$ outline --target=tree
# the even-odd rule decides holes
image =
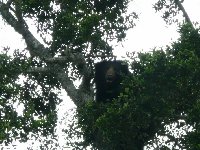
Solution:
[[[93,85],[94,69],[94,62],[97,60],[102,60],[114,57],[112,53],[112,47],[108,42],[112,40],[122,41],[126,34],[126,31],[134,26],[134,21],[137,17],[136,13],[126,14],[129,0],[93,0],[89,1],[85,0],[81,1],[73,0],[48,0],[44,1],[36,0],[6,0],[0,2],[0,10],[2,18],[18,32],[22,36],[26,43],[27,47],[25,50],[28,54],[15,51],[14,55],[10,57],[5,53],[0,55],[3,63],[1,64],[2,72],[2,77],[6,81],[1,83],[3,89],[1,96],[2,101],[1,106],[1,125],[2,127],[1,140],[9,142],[16,137],[20,137],[25,142],[29,137],[28,133],[42,134],[44,136],[53,135],[57,117],[56,108],[60,101],[56,90],[64,89],[68,94],[77,107],[77,114],[71,128],[67,131],[70,135],[75,134],[84,137],[84,142],[75,145],[77,150],[91,145],[95,149],[131,149],[140,150],[144,146],[150,143],[154,143],[159,137],[164,135],[168,137],[168,142],[174,142],[173,146],[180,148],[198,149],[199,144],[197,140],[199,125],[197,115],[199,108],[198,96],[199,94],[199,81],[198,77],[199,71],[199,29],[194,29],[190,20],[180,1],[176,0],[172,1],[160,0],[155,4],[155,9],[159,11],[164,9],[164,5],[167,9],[164,14],[164,19],[168,19],[170,16],[182,11],[186,20],[186,25],[180,27],[180,39],[165,50],[156,50],[151,53],[141,53],[133,57],[131,65],[134,76],[126,78],[123,84],[124,89],[119,98],[114,100],[112,103],[98,104],[93,101],[94,93]],[[190,132],[186,129],[187,134],[179,136],[175,136],[166,129],[166,125],[173,124],[182,128],[182,124],[192,126],[195,132]],[[43,40],[43,44],[37,40],[29,30],[28,20],[33,19]],[[24,108],[22,115],[19,115],[13,106],[17,103],[22,104]],[[81,81],[79,88],[75,87],[74,82],[78,77]],[[161,143],[159,147],[164,149],[166,145]],[[19,80],[20,74],[25,79]],[[75,130],[77,126],[82,129]],[[10,51],[9,47],[6,51]]]
[[[9,81],[17,84],[10,87],[9,82],[3,82],[4,86],[9,88],[1,92],[5,94],[11,90],[15,93],[7,97],[2,97],[4,100],[2,104],[2,132],[1,141],[15,139],[15,137],[19,137],[25,141],[29,137],[28,133],[34,133],[41,132],[46,136],[53,133],[56,125],[56,106],[60,101],[55,90],[63,88],[68,94],[77,107],[81,107],[87,100],[93,100],[92,80],[93,76],[94,60],[99,59],[104,59],[112,56],[112,48],[108,42],[113,39],[120,41],[124,38],[127,30],[134,26],[134,20],[138,16],[134,13],[125,16],[127,10],[128,0],[122,1],[99,1],[55,0],[40,1],[38,0],[6,0],[0,2],[0,8],[1,16],[6,23],[14,28],[23,38],[27,46],[25,50],[16,51],[13,56],[4,59],[4,55],[11,51],[9,48],[2,54],[3,60],[6,64],[2,64],[3,73]],[[28,23],[30,19],[34,22],[43,41],[43,43],[36,39],[30,31]],[[23,111],[20,116],[13,107],[16,102],[23,106]],[[77,90],[73,82],[77,78],[81,80],[81,84]],[[7,70],[14,75],[9,77],[4,70]],[[15,59],[20,60],[15,63],[10,63]],[[4,108],[9,104],[9,110]],[[17,79],[22,75],[24,79]],[[48,39],[50,35],[50,41]]]

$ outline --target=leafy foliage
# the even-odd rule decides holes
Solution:
[[[108,0],[101,1],[95,0],[90,1],[84,0],[85,1],[71,0],[57,0],[56,2],[48,0],[49,1],[27,0],[23,0],[21,4],[24,16],[36,16],[38,21],[40,31],[50,32],[52,36],[53,41],[51,42],[52,46],[52,53],[54,56],[57,52],[61,52],[70,44],[73,48],[74,52],[84,52],[85,54],[88,50],[88,44],[92,44],[93,48],[92,55],[102,52],[107,52],[105,53],[110,54],[112,49],[107,42],[107,40],[112,40],[116,38],[120,41],[124,38],[127,30],[133,26],[133,19],[138,17],[134,12],[128,16],[123,16],[124,13],[127,12],[127,7],[129,0],[116,0],[112,1]],[[58,9],[54,9],[55,6]]]
[[[135,60],[132,62],[133,72],[134,72],[132,77],[125,80],[123,84],[124,86],[124,91],[118,99],[114,99],[111,103],[107,103],[103,104],[94,102],[89,102],[85,107],[81,108],[78,112],[79,125],[81,126],[85,140],[85,142],[99,149],[133,149],[133,147],[137,150],[148,144],[157,136],[166,135],[166,125],[178,122],[183,119],[186,125],[189,125],[193,127],[193,131],[188,133],[180,138],[175,136],[172,141],[178,143],[179,148],[194,149],[198,149],[199,142],[198,137],[199,122],[198,116],[199,108],[200,82],[199,78],[200,70],[200,61],[198,51],[200,45],[198,41],[200,36],[197,30],[191,30],[190,26],[185,25],[180,29],[181,36],[178,42],[175,43],[165,51],[161,50],[157,50],[150,53],[139,53]],[[164,143],[158,146],[160,147],[164,147]]]
[[[162,18],[169,24],[171,24],[175,22],[176,23],[180,22],[176,19],[178,15],[180,15],[181,12],[176,0],[159,0],[155,3],[154,7],[156,11],[161,11],[163,13]],[[185,0],[181,1],[182,2]]]
[[[84,142],[75,142],[74,149],[81,149],[90,146],[95,149],[136,149],[140,150],[145,145],[151,144],[161,136],[167,136],[167,141],[156,146],[160,149],[167,149],[167,143],[172,141],[173,149],[199,149],[199,107],[200,83],[199,79],[200,67],[200,63],[199,59],[200,55],[200,41],[199,29],[194,30],[191,23],[180,28],[180,39],[165,50],[155,50],[149,53],[139,53],[136,57],[132,59],[132,66],[133,76],[124,80],[123,84],[124,88],[119,98],[114,100],[110,103],[106,103],[86,102],[87,99],[91,99],[93,92],[92,80],[94,75],[94,62],[98,59],[106,59],[112,56],[112,47],[108,42],[112,40],[122,41],[125,36],[128,29],[134,26],[134,21],[137,17],[136,13],[127,14],[129,0],[55,0],[28,0],[6,1],[0,1],[0,11],[3,18],[9,24],[25,39],[30,56],[19,52],[10,57],[6,54],[0,54],[0,61],[0,104],[0,141],[7,143],[19,138],[22,143],[31,138],[30,134],[42,135],[46,137],[51,134],[53,139],[57,120],[57,112],[56,108],[60,102],[58,95],[57,89],[64,88],[77,106],[77,114],[76,118],[72,118],[72,124],[67,132],[71,138],[75,133],[79,138],[84,137]],[[181,9],[178,5],[180,1],[164,0],[158,0],[154,7],[157,11],[164,10],[163,18],[168,21],[178,14]],[[185,133],[177,137],[166,130],[166,125],[175,124],[177,128],[181,128],[183,125],[192,127],[193,130],[185,130]],[[38,30],[46,45],[39,42],[29,30],[28,24],[25,22],[30,19],[34,20]],[[77,89],[72,81],[78,78],[82,79],[81,85]],[[17,107],[21,107],[21,113]],[[78,124],[75,122],[78,118]]]
[[[28,76],[24,73],[30,66],[34,62],[30,62],[24,55],[19,53],[16,51],[14,58],[10,57],[5,54],[0,54],[0,63],[1,61],[0,67],[1,77],[0,86],[1,90],[0,97],[1,101],[0,106],[0,115],[1,119],[0,123],[1,129],[0,137],[1,141],[7,143],[11,142],[14,138],[20,137],[22,141],[26,141],[28,138],[30,133],[38,133],[39,130],[43,135],[47,135],[54,132],[54,128],[56,124],[57,117],[55,109],[56,109],[56,105],[59,101],[56,94],[53,92],[51,87],[40,86],[40,83],[34,83],[31,77],[35,76]],[[40,89],[42,89],[40,93]]]
[[[65,88],[72,100],[77,102],[85,98],[83,96],[86,92],[91,95],[92,91],[86,90],[81,91],[81,87],[77,90],[72,82],[78,78],[83,80],[83,86],[88,89],[92,86],[91,82],[93,75],[94,60],[100,58],[112,57],[112,46],[110,46],[109,41],[115,39],[121,42],[125,36],[128,29],[134,26],[134,20],[138,16],[134,13],[126,15],[129,0],[100,1],[92,0],[94,1],[62,0],[47,0],[43,1],[35,0],[19,0],[17,1],[0,1],[0,10],[2,18],[22,36],[27,46],[26,49],[29,53],[22,53],[21,50],[10,58],[3,54],[2,59],[1,76],[3,80],[0,82],[2,90],[1,91],[1,126],[2,131],[0,140],[9,142],[18,138],[24,142],[31,138],[30,135],[35,134],[42,135],[46,137],[50,134],[54,136],[55,131],[55,127],[57,123],[57,107],[60,101],[57,90]],[[45,44],[41,43],[30,31],[29,24],[29,21],[35,24],[42,39]]]

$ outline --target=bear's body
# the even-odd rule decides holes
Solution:
[[[110,101],[113,99],[118,97],[121,91],[121,84],[123,77],[129,74],[128,66],[125,62],[121,61],[104,61],[97,63],[95,67],[95,74],[96,92],[96,101],[99,102],[103,102]]]

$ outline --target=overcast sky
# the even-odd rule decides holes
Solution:
[[[136,2],[132,2],[130,6],[130,10],[136,11],[139,15],[139,20],[134,28],[130,30],[127,35],[126,40],[122,45],[118,45],[118,47],[115,47],[115,54],[121,55],[125,57],[126,51],[133,52],[137,52],[142,50],[144,51],[148,51],[155,47],[161,47],[167,45],[177,39],[179,35],[178,36],[177,30],[177,26],[175,25],[168,26],[163,20],[160,13],[155,14],[155,10],[152,9],[152,1],[156,0],[137,0]],[[2,20],[0,20],[0,47],[9,46],[13,49],[21,49],[25,47],[22,37],[18,34],[9,26],[5,28],[4,24]],[[200,0],[185,0],[184,6],[192,21],[193,22],[200,22]],[[74,106],[72,105],[66,104],[66,100],[60,108],[59,116],[63,116],[65,112],[67,106]],[[27,149],[25,145],[17,146],[17,149],[23,150]],[[64,138],[60,137],[60,141],[64,142]],[[36,28],[32,28],[32,30],[36,31]],[[36,36],[38,37],[40,36],[35,33]],[[64,95],[65,99],[67,97]]]
[[[155,0],[136,0],[131,3],[129,11],[136,11],[139,15],[139,20],[135,23],[137,23],[135,28],[131,29],[130,29],[127,35],[126,40],[127,41],[123,42],[123,46],[119,45],[115,48],[116,52],[120,50],[120,55],[123,49],[125,55],[125,51],[140,51],[142,50],[147,51],[151,49],[151,48],[164,46],[177,39],[178,35],[176,31],[177,27],[174,25],[166,25],[166,24],[161,17],[161,13],[155,13],[155,10],[152,9],[152,1],[157,1]],[[9,46],[14,49],[19,48],[19,49],[25,47],[23,43],[24,43],[20,35],[13,30],[10,26],[9,27],[8,25],[6,29],[2,20],[0,20],[0,46]],[[190,17],[193,22],[200,22],[200,0],[185,0],[184,5],[185,8]],[[39,39],[39,35],[35,32],[34,36],[35,34]],[[33,31],[36,31],[36,28],[31,28]]]
[[[136,1],[131,3],[130,10],[136,10],[137,13],[139,13],[139,20],[134,28],[129,30],[128,34],[127,35],[126,40],[123,44],[123,46],[119,46],[115,48],[117,55],[120,52],[121,55],[125,56],[126,51],[133,52],[137,52],[142,50],[145,51],[150,51],[152,48],[157,47],[162,47],[167,45],[178,38],[180,36],[177,32],[177,25],[173,24],[174,25],[167,25],[161,17],[162,13],[155,13],[155,11],[152,7],[153,1],[158,1],[156,0],[138,0]],[[200,24],[200,0],[185,0],[184,4],[183,4],[192,22],[199,22]]]

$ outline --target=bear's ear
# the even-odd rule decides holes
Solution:
[[[128,64],[126,62],[122,61],[113,61],[113,65],[115,66],[115,69],[118,74],[123,76],[124,75],[128,75],[129,73]]]
[[[104,78],[105,74],[106,71],[110,64],[110,62],[108,61],[101,61],[103,62],[99,62],[95,64],[95,77],[96,79],[94,80],[98,79],[99,81],[100,78]]]
[[[96,63],[95,66],[95,72],[96,76],[100,71],[101,73],[101,71],[103,68],[104,63],[99,62],[101,63]]]
[[[97,63],[95,65],[95,75],[94,79],[95,83],[100,82],[101,78],[102,79],[104,72],[104,67],[105,63],[101,62]]]
[[[121,70],[124,75],[128,75],[130,73],[128,68],[128,64],[124,63],[123,65],[122,63],[122,67]]]
[[[102,93],[103,91],[101,90],[104,90],[106,85],[105,84],[105,70],[106,62],[104,61],[100,62],[95,64],[95,72],[94,81],[96,88],[98,94],[99,92]],[[98,100],[99,95],[97,98]]]
[[[120,70],[123,75],[128,75],[129,73],[128,64],[125,62],[124,61],[120,61]]]

